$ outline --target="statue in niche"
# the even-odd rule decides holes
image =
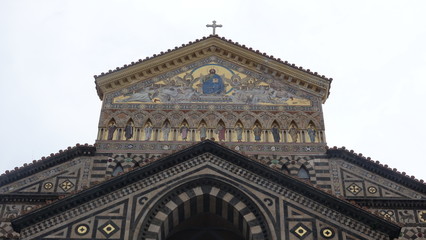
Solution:
[[[271,130],[274,140],[274,142],[280,142],[280,131],[277,125],[275,124],[274,124]]]
[[[182,137],[182,140],[186,141],[188,136],[189,129],[186,123],[184,123],[184,125],[180,128],[180,132]]]
[[[253,130],[254,135],[255,137],[255,141],[257,142],[261,141],[261,131],[262,131],[259,125],[260,124],[256,124]]]
[[[316,136],[316,132],[315,128],[313,124],[310,124],[307,131],[308,131],[308,133],[311,143],[314,143],[315,141]]]
[[[108,136],[107,140],[112,140],[114,135],[114,133],[117,128],[116,124],[114,123],[116,122],[112,122],[108,128]]]
[[[235,129],[237,136],[237,141],[239,142],[243,141],[242,140],[243,129],[240,123],[238,123]]]
[[[129,121],[126,126],[124,130],[125,132],[125,136],[126,140],[128,140],[132,138],[133,134],[133,128],[132,123],[133,122]]]
[[[218,135],[219,141],[225,141],[225,134],[226,130],[225,126],[222,125],[224,124],[218,124],[217,129],[217,131],[216,129]]]
[[[207,129],[205,124],[203,123],[202,123],[199,129],[200,133],[200,139],[201,141],[205,140],[207,136],[206,137],[207,133]]]
[[[165,124],[164,124],[162,129],[163,139],[164,141],[168,141],[169,138],[170,128],[171,130],[169,122],[165,122]]]
[[[296,125],[292,124],[289,130],[289,133],[292,139],[292,142],[297,142],[298,138],[298,129],[294,126]]]
[[[210,69],[209,74],[203,80],[202,89],[204,94],[220,94],[224,92],[225,88],[224,82],[220,76],[216,74],[216,70],[214,69]]]
[[[150,141],[152,133],[153,128],[152,127],[151,123],[149,121],[146,125],[145,130],[144,128],[145,132],[145,139],[146,141]]]

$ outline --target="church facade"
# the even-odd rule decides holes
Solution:
[[[341,239],[351,240],[404,239],[424,239],[426,232],[426,186],[423,182],[343,148],[331,148],[327,146],[322,106],[328,98],[332,79],[328,78],[226,39],[213,35],[95,76],[97,92],[102,102],[97,140],[94,145],[77,145],[4,174],[0,176],[0,239],[206,239]]]

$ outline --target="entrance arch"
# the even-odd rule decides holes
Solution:
[[[159,200],[149,212],[143,222],[139,233],[137,239],[144,240],[152,239],[161,240],[174,240],[179,234],[186,235],[185,239],[191,239],[192,234],[204,234],[213,240],[220,239],[236,239],[240,240],[270,239],[270,231],[267,226],[265,218],[254,202],[240,190],[228,184],[218,180],[208,178],[206,179],[198,179],[182,185],[172,190]],[[214,220],[218,223],[209,228],[208,223]],[[226,238],[233,236],[237,238]]]
[[[166,240],[200,240],[198,239],[207,240],[245,240],[242,234],[237,227],[227,220],[215,214],[209,213],[201,213],[188,219],[181,223],[172,230],[167,237]]]

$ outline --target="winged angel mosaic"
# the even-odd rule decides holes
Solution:
[[[311,106],[311,101],[307,99],[301,98],[285,90],[272,81],[263,81],[242,73],[233,70],[218,64],[207,64],[171,77],[162,79],[143,89],[125,94],[114,98],[114,103],[221,103],[246,104],[285,105]]]

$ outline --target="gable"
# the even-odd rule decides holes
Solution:
[[[118,68],[105,74],[103,73],[99,76],[95,76],[99,96],[102,100],[105,94],[122,89],[137,82],[149,80],[165,73],[179,71],[187,66],[203,59],[216,58],[225,60],[232,64],[245,68],[263,77],[282,81],[287,83],[296,89],[300,89],[310,93],[318,97],[324,102],[328,96],[331,80],[310,71],[282,61],[250,49],[244,46],[221,39],[216,36],[210,36],[210,37],[184,46],[155,56],[136,63],[134,62],[130,65],[126,65],[122,68]]]
[[[241,216],[238,221],[249,230],[248,234],[266,239],[276,239],[277,234],[284,231],[295,236],[302,234],[313,238],[320,235],[322,231],[356,236],[360,239],[383,239],[386,235],[397,236],[399,227],[349,203],[331,196],[314,187],[276,171],[209,141],[201,143],[136,170],[110,180],[85,191],[51,204],[47,207],[32,212],[13,221],[16,230],[21,230],[22,237],[36,237],[40,239],[70,238],[71,234],[79,233],[84,238],[114,234],[118,237],[133,232],[128,229],[136,229],[135,234],[144,239],[157,238],[151,234],[167,232],[161,223],[176,224],[204,209],[227,218],[231,216]],[[283,220],[281,216],[283,212],[288,212]],[[119,214],[112,220],[110,214]],[[351,226],[342,224],[349,221]],[[87,234],[85,229],[91,229]],[[303,220],[299,215],[304,216]]]
[[[330,158],[330,163],[333,181],[333,188],[335,193],[346,197],[350,199],[354,199],[367,197],[373,199],[405,199],[422,200],[426,199],[426,187],[424,183],[416,179],[405,176],[393,169],[389,168],[362,156],[363,155],[357,155],[344,149],[328,149],[327,154]]]
[[[8,171],[0,176],[0,193],[37,192],[51,192],[66,180],[61,181],[57,178],[60,174],[64,174],[74,181],[74,182],[79,180],[82,174],[78,173],[81,169],[85,168],[88,169],[90,164],[88,158],[95,155],[96,149],[95,147],[87,145],[79,145],[72,148],[70,146],[66,151],[61,150],[56,154],[51,154],[48,158],[44,157],[40,160],[27,164],[20,168],[16,168],[10,172]],[[77,190],[67,188],[66,191]],[[51,183],[53,187],[49,187]],[[56,185],[52,183],[58,183]]]
[[[316,96],[297,89],[284,82],[275,79],[271,76],[259,74],[237,65],[213,56],[182,67],[181,69],[159,75],[149,80],[138,82],[118,91],[114,92],[111,97],[106,97],[106,103],[115,108],[135,108],[139,104],[180,104],[181,108],[185,109],[187,104],[193,103],[200,104],[227,104],[240,105],[233,108],[242,110],[241,105],[253,106],[254,105],[261,105],[278,110],[277,106],[284,110],[284,106],[301,106],[309,108],[313,107]],[[256,109],[245,108],[243,110],[254,110]]]

